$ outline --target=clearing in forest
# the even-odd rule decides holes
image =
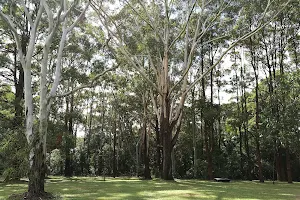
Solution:
[[[76,177],[70,178],[56,177],[52,177],[46,181],[46,191],[56,194],[61,196],[63,200],[88,200],[103,199],[107,200],[112,199],[145,199],[160,199],[165,200],[170,199],[174,200],[179,199],[190,199],[231,200],[268,200],[273,199],[280,200],[299,199],[300,189],[300,183],[289,184],[276,182],[274,185],[270,182],[260,183],[253,181],[233,181],[229,183],[194,180],[187,180],[165,181],[157,179],[151,180],[141,180],[133,178],[107,178],[104,182],[102,177]],[[26,191],[27,187],[27,183],[20,183],[10,184],[0,183],[0,199],[5,199],[10,195],[14,193],[21,193]]]

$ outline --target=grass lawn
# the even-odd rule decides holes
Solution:
[[[112,199],[136,199],[140,200],[151,199],[160,199],[164,200],[169,199],[173,200],[180,199],[200,199],[223,200],[233,199],[234,200],[283,200],[296,199],[300,200],[300,183],[289,184],[276,182],[274,186],[271,182],[266,182],[262,184],[257,182],[243,181],[235,181],[228,183],[193,180],[177,180],[173,182],[172,181],[152,180],[148,181],[144,180],[119,178],[107,178],[103,182],[103,178],[89,177],[75,177],[71,178],[51,177],[51,179],[47,179],[46,187],[46,191],[58,194],[65,200],[88,200],[103,199],[107,200]],[[26,191],[27,187],[26,183],[14,184],[8,184],[0,183],[0,199],[6,199],[11,193],[21,193]]]

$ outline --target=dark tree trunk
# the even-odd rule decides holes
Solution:
[[[147,125],[147,104],[146,95],[143,95],[143,137],[143,144],[144,150],[143,148],[144,164],[144,178],[147,179],[151,179],[150,165],[149,161],[150,162],[148,150],[148,142]]]
[[[158,177],[162,177],[162,159],[161,161],[162,155],[162,144],[160,134],[159,128],[158,119],[156,119],[155,129],[156,139],[156,169],[157,167],[155,176]]]
[[[24,71],[22,66],[20,65],[22,64],[18,64],[17,55],[17,48],[15,45],[14,50],[14,83],[16,92],[15,93],[15,99],[14,103],[15,111],[15,120],[14,118],[15,127],[18,127],[23,124],[23,108],[21,102],[24,97]],[[21,38],[22,53],[25,55],[26,53],[27,44],[28,44],[27,28],[25,28]],[[27,22],[27,20],[25,24],[29,23]]]
[[[43,149],[43,142],[42,144],[40,137],[38,140],[39,135],[35,134],[34,145],[31,146],[35,147],[31,149],[31,155],[34,155],[32,159],[29,159],[33,162],[31,163],[30,164],[29,175],[29,179],[27,199],[32,199],[30,198],[44,196],[45,192],[44,188],[45,172],[46,172],[45,155]]]
[[[213,175],[213,170],[212,157],[212,153],[211,138],[210,140],[211,135],[209,134],[207,130],[209,130],[211,125],[207,120],[205,123],[205,131],[204,135],[205,145],[205,149],[207,165],[207,170],[208,176],[207,178],[208,180],[212,180],[214,178]]]
[[[148,148],[148,143],[147,139],[148,141],[147,137],[148,138],[146,130],[146,128],[144,128],[144,153],[143,151],[144,155],[144,178],[147,179],[151,179],[150,166]]]
[[[192,92],[192,116],[193,114],[192,120],[192,124],[193,140],[193,172],[194,178],[197,178],[197,173],[198,175],[197,168],[197,144],[196,127],[196,121],[195,104],[195,89],[193,89]]]
[[[208,162],[208,179],[211,180],[214,178],[213,175],[213,170],[212,157],[211,153],[208,153],[207,157],[208,156],[207,160]]]
[[[261,160],[260,142],[259,137],[259,120],[260,122],[259,115],[260,111],[259,104],[259,86],[257,70],[257,65],[254,64],[256,59],[254,55],[252,55],[253,63],[253,67],[255,74],[255,94],[256,114],[256,125],[255,129],[256,133],[255,135],[256,151],[256,159],[258,167],[259,178],[260,182],[264,182],[262,165]],[[251,37],[250,40],[251,42]]]
[[[280,181],[286,181],[285,168],[283,161],[282,152],[283,148],[281,147],[279,147],[277,151],[276,160],[276,164],[277,180]]]
[[[15,47],[14,54],[14,83],[16,91],[15,94],[15,99],[14,103],[15,111],[15,117],[14,119],[15,127],[18,127],[23,124],[23,108],[21,102],[24,96],[24,72],[22,66],[17,64],[17,50]],[[17,72],[18,70],[19,75],[17,78]]]
[[[248,135],[246,134],[248,134],[246,131],[245,136],[245,145],[247,157],[247,170],[246,175],[247,173],[247,178],[248,180],[252,180],[251,171],[251,163],[250,150],[248,140]]]
[[[173,180],[173,178],[171,173],[172,159],[171,161],[172,143],[172,133],[169,129],[169,124],[168,120],[164,119],[162,124],[161,125],[161,130],[163,134],[163,171],[162,178],[165,180]]]
[[[72,156],[71,149],[75,147],[73,140],[73,119],[72,115],[74,108],[74,97],[72,94],[70,101],[70,103],[67,96],[66,99],[66,116],[65,121],[66,133],[65,142],[66,140],[65,147],[65,154],[66,158],[65,159],[65,163],[64,176],[66,177],[70,177],[73,175],[72,160]]]
[[[241,128],[240,124],[238,128],[239,132],[239,146],[240,162],[240,172],[242,177],[243,175],[244,168],[243,153],[242,149],[243,143],[242,144],[243,139],[242,141],[243,137]]]
[[[288,183],[293,183],[292,178],[292,171],[291,167],[290,154],[289,148],[287,145],[286,150],[286,161],[287,175],[287,179]]]
[[[211,180],[214,178],[213,175],[213,154],[212,156],[214,149],[214,139],[215,141],[214,134],[214,117],[208,117],[206,125],[207,123],[208,127],[206,128],[207,132],[209,129],[208,137],[207,152],[207,161],[208,167],[207,165],[208,171],[208,179]],[[213,98],[214,98],[213,93],[213,88],[214,84],[213,83],[213,79],[214,77],[213,70],[211,70],[210,75],[210,88],[211,92],[210,101],[210,108],[213,109],[214,109]],[[212,66],[214,63],[214,56],[211,48],[211,61],[210,65]],[[209,110],[208,112],[210,112]]]
[[[117,175],[117,168],[116,164],[117,166],[116,155],[116,145],[117,143],[116,138],[117,140],[116,135],[116,130],[114,127],[113,140],[113,177],[115,178]]]
[[[277,179],[278,181],[282,181],[283,179],[281,175],[281,164],[279,152],[277,152],[276,155],[276,171]]]
[[[258,177],[260,182],[264,182],[262,166],[261,160],[260,145],[259,141],[256,137],[255,139],[256,147],[256,161],[257,161],[259,177]]]
[[[72,174],[71,163],[70,153],[69,152],[66,156],[65,162],[65,166],[64,175],[66,177],[72,177],[73,173]]]
[[[85,167],[88,174],[92,173],[90,171],[90,153],[91,155],[90,145],[92,134],[93,117],[93,100],[94,95],[92,93],[91,101],[92,100],[91,104],[90,102],[90,107],[87,103],[87,110],[89,107],[89,122],[88,127],[87,134],[85,139],[87,148],[86,161]],[[86,117],[86,120],[88,120],[88,117]]]
[[[162,179],[167,180],[173,180],[172,174],[171,171],[172,162],[171,157],[172,147],[173,149],[172,140],[172,132],[174,125],[170,123],[170,102],[168,94],[169,93],[168,88],[168,79],[167,77],[164,81],[166,82],[166,85],[163,85],[163,94],[161,97],[161,103],[160,124],[160,135],[162,140],[163,152],[162,167],[163,165],[162,174]],[[167,54],[164,59],[164,67],[167,67]]]
[[[243,99],[244,105],[242,107],[244,117],[245,115],[245,120],[243,121],[244,135],[244,142],[247,158],[247,162],[246,175],[248,180],[252,180],[251,171],[251,162],[250,151],[248,135],[249,134],[248,127],[248,114],[247,103],[245,87],[243,85]],[[242,76],[243,78],[243,75]]]

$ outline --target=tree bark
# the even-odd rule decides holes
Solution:
[[[40,143],[36,137],[40,137],[36,135],[35,138],[35,142],[33,143],[37,143],[30,150],[34,156],[32,158],[30,162],[32,162],[30,167],[29,174],[29,181],[30,179],[28,186],[28,194],[27,198],[38,196],[43,196],[45,192],[44,188],[45,170],[45,155],[43,152],[43,143]]]
[[[256,129],[255,127],[256,132],[255,136],[256,150],[256,159],[258,167],[259,173],[259,178],[260,182],[264,182],[263,173],[262,165],[261,160],[260,142],[259,139],[259,105],[258,82],[258,75],[255,75],[256,82],[255,91],[256,95],[255,99],[256,107]]]
[[[144,128],[144,178],[147,179],[151,179],[150,166],[150,162],[148,150],[148,141],[147,137],[148,139],[146,128]]]
[[[262,184],[264,181],[262,167],[261,159],[260,146],[259,140],[256,137],[255,141],[256,145],[256,159],[258,167],[259,179],[259,180]]]
[[[34,132],[33,135],[32,142],[30,146],[30,164],[29,175],[28,194],[27,198],[30,197],[28,198],[39,196],[43,196],[45,193],[44,187],[44,183],[46,171],[46,141],[48,122],[48,117],[47,106],[46,102],[41,104],[40,113],[40,117],[39,130],[38,132]]]
[[[192,121],[193,119],[192,124],[193,140],[193,170],[194,178],[197,178],[197,173],[198,175],[197,168],[198,168],[197,161],[197,144],[196,127],[196,121],[195,104],[195,89],[193,89],[191,93],[192,97],[192,116],[193,114]]]
[[[163,137],[163,171],[162,178],[165,180],[173,180],[173,178],[171,172],[172,160],[171,160],[172,144],[172,131],[170,131],[169,122],[169,120],[165,118],[163,118],[161,125],[161,130]]]
[[[260,135],[259,130],[259,120],[260,122],[259,116],[260,112],[259,101],[259,89],[258,70],[258,65],[256,57],[257,57],[255,52],[254,51],[253,42],[251,36],[250,38],[250,47],[251,61],[251,65],[252,65],[255,77],[255,134],[254,138],[255,142],[256,157],[256,161],[258,168],[258,177],[260,181],[260,182],[264,182],[262,165],[261,160],[260,142],[259,135]]]
[[[150,165],[149,161],[150,163],[148,148],[148,142],[147,125],[147,104],[145,95],[143,95],[143,125],[144,141],[143,139],[144,147],[144,153],[143,151],[144,159],[144,178],[147,179],[151,179]]]
[[[160,135],[161,133],[160,134],[158,119],[156,118],[155,128],[156,140],[156,172],[155,176],[158,177],[162,177],[162,160],[161,162],[162,156],[162,144]]]
[[[115,112],[117,111],[113,111],[114,113],[113,129],[113,177],[115,178],[117,175],[117,152],[116,148],[117,144],[117,131],[116,122],[117,124],[116,120],[116,116]]]
[[[213,172],[212,155],[212,148],[210,140],[211,140],[210,137],[211,137],[209,133],[208,134],[208,130],[210,130],[211,124],[209,121],[210,120],[205,120],[205,131],[204,135],[205,145],[205,149],[207,165],[207,171],[208,175],[207,179],[210,180],[214,179],[213,178]]]
[[[286,181],[285,168],[283,161],[282,152],[283,154],[282,150],[283,152],[283,147],[278,147],[277,151],[276,160],[276,164],[277,180],[280,181]]]
[[[16,92],[15,93],[15,98],[14,102],[15,110],[15,117],[14,119],[15,127],[18,127],[23,124],[23,120],[22,122],[23,116],[23,108],[21,104],[21,102],[24,97],[24,72],[22,67],[17,61],[17,49],[15,46],[14,53],[14,83]],[[17,70],[19,75],[17,78]],[[25,42],[21,42],[23,47],[23,44]],[[26,44],[26,43],[24,44],[25,46]],[[27,53],[25,52],[24,52],[22,53]]]
[[[72,94],[70,98],[70,103],[67,96],[66,99],[66,112],[65,127],[66,131],[65,138],[66,143],[65,144],[65,155],[66,153],[64,175],[66,177],[70,177],[73,175],[72,162],[72,156],[71,149],[74,148],[74,144],[73,139],[74,141],[73,134],[73,118],[72,114],[74,109],[74,95]]]
[[[288,145],[286,148],[286,163],[287,175],[287,179],[288,183],[293,183],[292,178],[292,171],[291,166],[290,153]]]
[[[160,97],[161,99],[161,106],[160,123],[161,127],[160,128],[160,132],[162,137],[163,153],[163,163],[162,178],[165,180],[173,180],[172,174],[171,171],[172,162],[171,157],[172,147],[173,149],[172,142],[172,135],[173,125],[170,124],[170,105],[171,103],[169,97],[169,92],[168,61],[168,39],[166,39],[167,43],[165,45],[165,50],[164,54],[163,63],[162,62],[163,67],[161,73],[161,83],[160,81],[161,89],[162,93]],[[166,33],[166,37],[169,37],[168,33]],[[168,32],[168,27],[166,27],[166,31]]]

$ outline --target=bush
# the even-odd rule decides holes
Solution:
[[[64,165],[64,159],[62,157],[59,149],[55,149],[51,151],[50,158],[50,174],[53,175],[61,175],[63,171]]]
[[[9,130],[5,136],[0,143],[0,158],[3,159],[1,168],[3,169],[3,173],[2,174],[5,180],[5,181],[16,180],[17,180],[27,175],[29,167],[28,158],[28,149],[26,139],[21,129],[20,130],[16,129],[17,130]]]

